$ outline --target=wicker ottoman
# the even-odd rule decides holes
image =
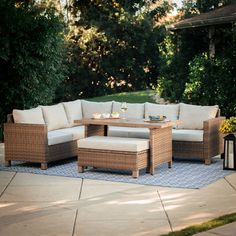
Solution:
[[[106,168],[125,170],[132,170],[132,176],[136,179],[139,175],[139,170],[148,167],[149,149],[149,140],[145,139],[131,138],[116,137],[98,136],[92,136],[78,141],[78,168],[79,172],[83,172],[85,167]]]

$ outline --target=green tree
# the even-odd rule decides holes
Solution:
[[[157,44],[161,42],[165,34],[165,28],[155,23],[170,10],[171,6],[166,2],[162,5],[158,5],[158,1],[144,1],[138,0],[134,1],[120,0],[104,1],[100,0],[92,1],[83,1],[74,1],[73,7],[71,7],[74,17],[74,24],[68,36],[70,43],[70,48],[69,63],[71,66],[69,80],[66,81],[65,88],[68,93],[64,95],[68,98],[81,96],[82,97],[97,96],[115,92],[142,89],[157,83],[155,79],[159,73],[159,69],[160,59]]]
[[[208,27],[200,27],[184,29],[174,33],[170,33],[159,47],[161,48],[162,62],[158,79],[158,86],[160,93],[163,97],[172,101],[182,101],[205,105],[210,104],[220,104],[224,114],[227,115],[233,114],[235,107],[232,103],[236,103],[235,99],[226,92],[225,89],[229,83],[232,89],[234,80],[235,73],[234,69],[235,59],[235,29],[231,25],[215,26],[216,30],[215,36],[216,40],[216,59],[211,59],[207,56],[209,48]],[[194,0],[192,1],[183,1],[183,8],[180,10],[183,15],[182,20],[201,13],[210,11],[217,7],[230,4],[236,1],[228,0]],[[228,99],[223,95],[227,94]],[[230,88],[228,91],[234,92]],[[215,93],[219,94],[216,97]]]
[[[51,8],[46,9],[41,5],[36,5],[30,1],[8,0],[2,0],[0,3],[0,13],[1,17],[0,26],[0,45],[2,45],[0,49],[0,98],[1,102],[0,113],[0,123],[2,124],[6,118],[6,114],[11,113],[13,108],[23,109],[32,107],[41,104],[46,104],[51,103],[54,98],[56,89],[60,82],[64,80],[66,68],[64,67],[65,49],[63,34],[64,26],[57,13]]]
[[[184,29],[174,34],[171,33],[167,34],[166,39],[159,45],[161,54],[162,61],[160,69],[160,74],[157,78],[158,86],[160,95],[165,98],[173,102],[181,101],[183,93],[185,89],[185,85],[188,80],[189,68],[188,63],[196,56],[194,55],[200,54],[208,50],[208,44],[207,39],[205,36],[207,32],[207,29],[201,28],[195,28],[193,29]],[[168,57],[165,56],[168,55]]]
[[[187,83],[183,96],[184,101],[190,102],[196,104],[204,105],[206,104],[213,105],[217,104],[220,106],[222,114],[229,116],[234,116],[236,112],[236,100],[235,96],[236,86],[236,76],[235,78],[236,71],[235,67],[236,57],[235,51],[233,55],[232,53],[229,57],[224,56],[224,57],[209,58],[207,54],[196,56],[190,64],[189,82]]]

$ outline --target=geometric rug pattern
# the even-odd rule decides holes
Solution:
[[[95,170],[91,168],[82,173],[78,173],[76,158],[60,161],[50,163],[47,170],[41,170],[39,164],[22,162],[20,161],[12,161],[12,166],[10,167],[0,166],[0,171],[10,171],[28,173],[57,176],[102,180],[117,182],[122,182],[136,184],[182,188],[198,189],[208,185],[234,172],[229,170],[223,170],[223,161],[219,158],[213,159],[212,165],[206,165],[202,162],[192,161],[175,160],[173,163],[172,168],[168,168],[167,163],[157,167],[153,176],[147,173],[143,170],[140,171],[140,176],[136,179],[132,178],[130,171],[123,171],[103,169],[97,169]]]

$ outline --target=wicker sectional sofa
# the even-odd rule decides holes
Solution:
[[[27,110],[13,110],[12,115],[9,115],[7,121],[4,125],[5,155],[6,165],[11,165],[11,161],[18,160],[40,163],[42,169],[46,169],[49,162],[72,157],[77,155],[77,141],[85,137],[85,131],[84,127],[80,125],[75,126],[74,120],[79,120],[83,118],[92,118],[93,113],[108,113],[121,111],[121,103],[113,101],[109,102],[93,102],[82,100],[74,100],[76,101],[67,102],[49,106],[41,106]],[[173,128],[172,132],[173,142],[173,157],[190,158],[200,158],[207,164],[211,164],[211,158],[223,152],[222,147],[223,139],[219,132],[219,126],[223,119],[220,115],[218,106],[200,106],[185,104],[184,103],[163,105],[150,103],[134,104],[128,103],[128,109],[126,113],[126,118],[144,119],[149,117],[149,115],[165,115],[168,119],[175,120],[179,119],[181,124]],[[144,128],[109,127],[108,132],[108,136],[118,137],[139,138],[149,138],[149,130]]]

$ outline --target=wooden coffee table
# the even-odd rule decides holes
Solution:
[[[85,126],[85,137],[94,136],[107,136],[108,125],[109,126],[131,127],[138,128],[148,128],[150,132],[149,133],[150,148],[149,167],[150,172],[153,176],[155,167],[163,163],[168,163],[169,169],[172,165],[172,126],[178,122],[173,122],[169,121],[158,123],[159,122],[152,123],[154,122],[147,122],[143,120],[133,119],[115,119],[111,118],[109,119],[84,119],[75,121],[76,124],[80,124]]]

